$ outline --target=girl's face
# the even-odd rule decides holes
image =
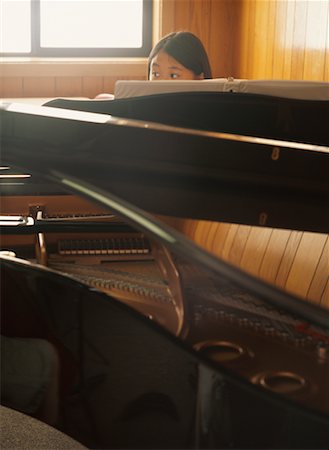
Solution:
[[[188,69],[164,51],[162,50],[152,59],[150,67],[149,80],[192,80],[203,79],[203,74],[198,76],[194,74],[194,72]]]

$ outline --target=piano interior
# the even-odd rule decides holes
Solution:
[[[16,256],[75,277],[85,283],[125,302],[148,317],[155,320],[175,334],[179,334],[182,323],[181,313],[182,307],[178,275],[169,252],[152,242],[143,234],[121,220],[114,214],[107,213],[78,197],[67,195],[58,196],[17,198],[4,197],[2,206],[9,218],[18,216],[18,210],[23,221],[28,222],[28,218],[33,219],[41,227],[39,232],[20,235],[2,234],[2,248],[13,251]]]

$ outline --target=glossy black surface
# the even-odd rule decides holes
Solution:
[[[22,112],[6,107],[0,110],[2,125],[1,156],[3,163],[29,169],[33,174],[51,176],[56,171],[83,179],[111,192],[121,198],[150,212],[184,217],[208,219],[257,225],[326,232],[329,224],[327,207],[329,195],[328,166],[328,147],[267,140],[173,128],[151,123],[121,120],[101,115],[79,112],[81,117],[75,118],[76,111],[48,108],[46,117],[39,107],[38,114],[31,108]],[[65,119],[57,117],[62,110],[67,115]]]
[[[7,164],[19,166],[50,181],[58,188],[81,195],[119,215],[123,220],[172,253],[183,291],[183,327],[179,336],[175,336],[153,320],[141,315],[128,306],[76,279],[39,266],[2,257],[2,296],[2,332],[8,335],[40,336],[50,338],[59,348],[70,382],[63,391],[61,425],[63,431],[91,448],[325,448],[329,440],[328,356],[329,328],[328,311],[287,294],[247,275],[215,258],[143,210],[199,218],[236,219],[242,223],[259,224],[259,214],[267,210],[269,224],[273,223],[277,226],[324,231],[328,229],[326,206],[328,192],[327,167],[328,155],[326,147],[296,146],[291,143],[269,143],[235,137],[190,132],[142,123],[123,122],[103,116],[88,116],[58,118],[53,107],[49,117],[30,111],[11,111],[5,108],[0,110],[2,125],[2,158]],[[279,150],[279,159],[273,158],[273,146]]]
[[[227,92],[177,92],[173,93],[159,94],[106,101],[56,99],[46,103],[47,106],[109,114],[118,117],[163,123],[170,125],[197,129],[264,137],[323,145],[329,145],[328,127],[329,117],[329,102],[324,100],[301,100],[254,94]]]
[[[173,336],[151,321],[119,302],[78,282],[50,270],[16,260],[2,259],[2,276],[6,277],[6,285],[2,287],[3,333],[37,337],[46,337],[56,344],[61,353],[63,372],[75,367],[75,376],[62,399],[61,430],[91,448],[316,448],[324,448],[328,438],[328,415],[320,413],[299,404],[298,399],[276,395],[253,384],[233,372],[227,364],[215,363],[204,354],[193,351],[190,345]],[[208,309],[194,291],[189,310],[200,314],[200,308]],[[24,312],[24,323],[20,317],[10,323],[11,310]],[[191,320],[191,325],[202,332],[198,321]],[[220,323],[216,323],[217,337],[220,332]],[[306,371],[308,358],[304,359]],[[191,269],[193,265],[185,263]]]

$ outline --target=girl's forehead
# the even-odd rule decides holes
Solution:
[[[151,65],[155,64],[170,67],[174,67],[183,68],[184,66],[180,63],[178,61],[163,50],[162,50],[151,60]]]

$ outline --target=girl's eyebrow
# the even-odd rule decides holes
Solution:
[[[177,70],[182,71],[182,69],[176,66],[170,66],[169,69],[173,70]]]

